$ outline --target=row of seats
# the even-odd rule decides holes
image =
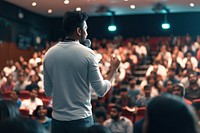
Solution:
[[[21,90],[19,93],[19,97],[21,100],[30,98],[30,91],[25,90]],[[11,91],[7,91],[3,93],[3,98],[5,99],[9,99],[10,97]],[[38,94],[38,98],[45,98],[50,99],[46,97],[44,93],[45,92],[39,92]]]

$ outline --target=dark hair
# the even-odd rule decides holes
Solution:
[[[1,123],[0,124],[1,133],[15,133],[13,132],[18,133],[48,133],[46,129],[38,122],[37,121],[30,118],[23,117],[19,117],[19,118],[8,119],[4,121]]]
[[[20,113],[18,109],[17,104],[10,100],[0,100],[0,121],[2,121],[6,119],[11,118],[19,117],[20,115]]]
[[[96,108],[94,112],[96,118],[104,117],[103,118],[105,121],[107,119],[107,115],[106,110],[104,107],[98,107],[100,108]]]
[[[42,105],[38,105],[34,111],[33,114],[35,117],[38,117],[38,112],[37,114],[38,110],[40,110],[41,106],[42,107],[45,109],[48,109],[46,107]]]
[[[168,72],[169,71],[171,71],[176,72],[175,68],[169,68]]]
[[[126,88],[120,88],[120,90],[118,91],[123,92],[127,92],[129,90]]]
[[[93,125],[85,129],[84,133],[111,133],[111,132],[107,127],[100,125]]]
[[[188,105],[179,97],[174,95],[168,94],[163,94],[152,99],[149,103],[147,107],[147,117],[146,121],[148,121],[147,124],[148,122],[146,129],[147,133],[199,133],[197,117],[193,109]]]
[[[122,112],[122,106],[118,104],[114,104],[111,108],[113,108],[117,110],[118,112]]]
[[[147,84],[147,85],[144,86],[144,90],[151,90],[152,86]]]
[[[64,16],[63,21],[63,26],[65,33],[65,35],[72,35],[73,33],[76,29],[76,28],[80,27],[81,29],[83,25],[83,22],[87,20],[88,16],[85,12],[75,11],[67,11]]]

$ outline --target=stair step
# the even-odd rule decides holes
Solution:
[[[144,74],[145,76],[146,72],[147,71],[141,70],[137,70],[139,71],[135,71],[134,74],[137,75],[143,75]]]

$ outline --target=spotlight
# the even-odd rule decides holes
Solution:
[[[165,13],[164,18],[165,16],[164,20],[164,24],[163,22],[161,26],[162,28],[163,29],[165,30],[170,29],[170,23],[168,23],[167,19],[167,15]]]
[[[111,23],[108,27],[108,31],[109,31],[113,32],[117,30],[117,27],[114,23],[114,12],[111,11]]]

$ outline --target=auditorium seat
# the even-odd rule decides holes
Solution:
[[[10,99],[10,97],[11,91],[5,91],[2,96],[4,97],[2,98],[6,100]]]
[[[128,111],[127,109],[123,109],[122,112],[121,116],[123,116],[129,119],[133,122],[134,120],[134,112]]]
[[[21,90],[19,94],[19,97],[21,100],[30,98],[30,92],[26,90]]]
[[[29,110],[27,109],[19,109],[20,113],[22,116],[23,117],[29,117]]]
[[[50,104],[50,99],[46,98],[41,98],[42,101],[44,106],[48,106],[49,102]]]
[[[144,118],[146,107],[139,107],[135,116],[135,118],[134,123],[135,123],[141,119]]]

